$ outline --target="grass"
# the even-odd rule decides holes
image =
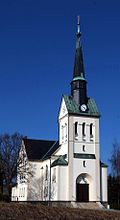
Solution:
[[[54,219],[55,220],[68,220],[66,219],[74,220],[78,220],[76,219],[83,220],[120,220],[120,211],[97,210],[80,209],[70,208],[54,207],[50,207],[39,204],[33,204],[5,203],[0,203],[0,220],[47,220],[51,219],[50,220]]]

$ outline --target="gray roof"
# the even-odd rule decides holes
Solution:
[[[25,138],[23,139],[27,155],[28,159],[31,160],[44,160],[50,157],[59,147],[59,143],[58,141],[44,140],[38,140]]]

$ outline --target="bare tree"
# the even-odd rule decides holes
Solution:
[[[56,179],[55,174],[52,175],[52,179],[50,177],[50,173],[46,165],[45,169],[42,167],[40,168],[41,172],[39,177],[36,177],[35,172],[35,170],[34,170],[33,169],[33,174],[32,179],[31,177],[28,185],[28,199],[31,200],[47,201],[52,200],[54,199],[56,192]],[[52,180],[50,184],[50,179]],[[34,168],[35,169],[35,166]]]
[[[11,187],[14,182],[15,182],[17,167],[17,160],[20,147],[22,140],[22,135],[18,134],[20,133],[15,132],[15,133],[11,135],[6,133],[7,134],[4,134],[0,135],[0,168],[3,173],[3,179],[9,194],[10,197],[11,195]]]
[[[109,199],[114,209],[115,208],[120,208],[120,143],[119,143],[116,141],[114,141],[113,145],[113,149],[110,161],[112,170],[112,174],[113,175],[109,176],[108,180],[109,190]]]
[[[50,199],[53,200],[56,194],[56,184],[57,186],[56,181],[56,174],[53,172],[51,180],[52,180],[51,183],[51,190]]]
[[[20,151],[19,151],[16,163],[17,173],[17,180],[21,182],[28,182],[28,184],[32,176],[33,177],[35,174],[35,168],[34,170],[32,164],[29,160],[28,162],[28,159],[26,151],[24,144],[21,144]]]
[[[110,161],[112,169],[113,175],[119,179],[120,181],[120,144],[116,141],[114,141],[113,145],[113,149],[111,159]]]

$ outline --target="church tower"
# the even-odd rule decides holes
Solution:
[[[96,103],[94,99],[87,96],[87,82],[85,78],[85,75],[83,59],[81,41],[80,18],[78,17],[76,40],[75,60],[74,62],[73,77],[71,83],[71,93],[69,96],[65,95],[62,98],[58,121],[59,121],[59,145],[60,147],[58,153],[56,154],[63,155],[63,165],[61,172],[63,176],[59,182],[59,189],[65,190],[64,195],[59,193],[57,199],[62,200],[82,202],[86,202],[93,201],[99,202],[103,199],[106,203],[107,199],[107,174],[106,169],[102,172],[101,172],[100,157],[100,151],[99,128],[99,122],[100,114]],[[104,177],[102,177],[101,173],[105,173]],[[104,195],[101,193],[104,192]]]

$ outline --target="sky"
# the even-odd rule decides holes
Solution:
[[[70,83],[72,79],[75,51],[77,24],[77,16],[80,15],[81,22],[82,42],[83,54],[84,60],[85,74],[88,84],[88,96],[93,97],[96,101],[101,114],[100,123],[100,137],[101,155],[102,161],[108,164],[111,155],[113,143],[115,139],[120,142],[120,49],[120,0],[73,0],[69,1],[65,0],[58,1],[52,0],[0,0],[0,101],[1,105],[0,110],[0,133],[13,133],[16,131],[30,138],[39,139],[58,139],[58,127],[57,120],[62,94],[70,94]]]

